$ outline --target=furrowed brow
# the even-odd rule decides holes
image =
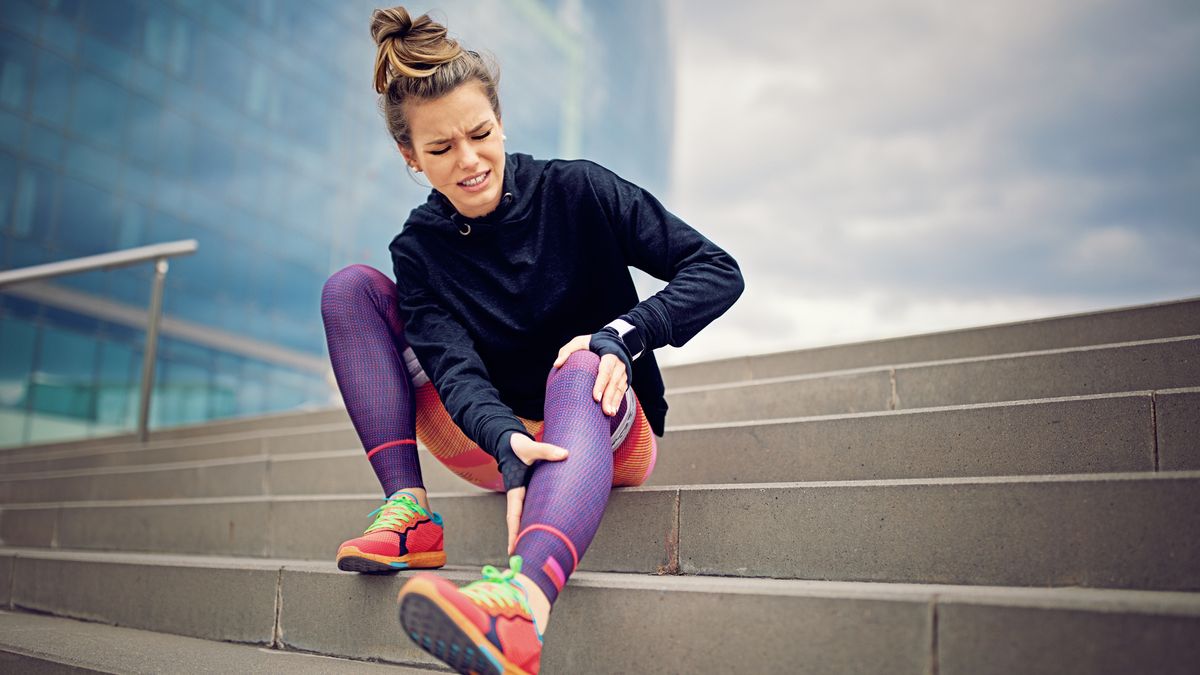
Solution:
[[[488,124],[490,120],[484,120],[468,131],[468,135],[473,135],[479,131]],[[449,139],[437,139],[424,144],[427,145],[443,145],[449,143]]]

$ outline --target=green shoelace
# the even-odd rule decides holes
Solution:
[[[532,618],[533,614],[524,591],[514,577],[520,572],[523,561],[520,555],[512,555],[509,561],[510,569],[502,571],[488,564],[482,568],[483,579],[470,583],[459,591],[473,599],[490,607],[518,605]]]
[[[373,523],[365,530],[364,534],[380,529],[391,530],[401,530],[406,526],[413,516],[429,516],[428,512],[417,503],[414,496],[406,492],[397,492],[387,499],[383,505],[368,514],[368,518],[375,517]]]

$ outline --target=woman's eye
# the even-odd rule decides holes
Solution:
[[[449,151],[450,147],[448,145],[447,147],[439,150],[434,150],[430,151],[430,154],[435,155],[442,155]]]
[[[483,134],[471,137],[475,140],[483,140],[487,138],[491,133],[491,130],[488,131],[483,133]]]

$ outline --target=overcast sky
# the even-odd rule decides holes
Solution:
[[[677,70],[676,130],[671,209],[733,254],[743,268],[748,288],[738,304],[681,350],[663,349],[662,362],[678,363],[1025,319],[1200,295],[1200,1],[1070,0],[967,3],[927,0],[862,3],[808,0],[794,3],[679,0],[674,6]]]

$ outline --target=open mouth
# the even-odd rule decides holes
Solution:
[[[459,186],[468,191],[476,191],[482,189],[488,182],[491,172],[489,169],[488,171],[477,174],[457,183]]]

